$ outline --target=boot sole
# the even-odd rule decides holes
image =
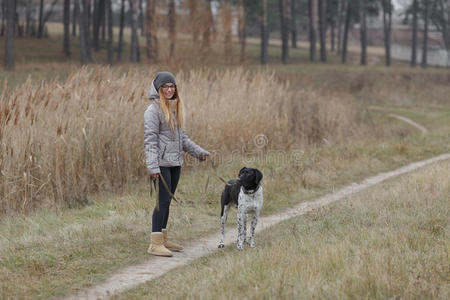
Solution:
[[[170,254],[163,254],[155,252],[147,251],[148,254],[151,254],[156,256],[171,257],[174,255]]]

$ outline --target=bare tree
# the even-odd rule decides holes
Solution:
[[[169,0],[169,8],[168,12],[169,26],[169,42],[170,40],[169,55],[170,59],[174,57],[175,56],[175,52],[176,32],[176,15],[175,4],[175,0]]]
[[[75,0],[75,8],[77,11],[77,15],[79,26],[80,45],[81,63],[84,65],[92,62],[92,59],[90,49],[90,44],[89,42],[87,22],[88,15],[87,8],[88,10],[87,0]]]
[[[157,37],[156,14],[156,0],[147,0],[146,15],[146,49],[147,59],[155,61],[158,59],[158,41]]]
[[[232,62],[232,43],[231,22],[231,17],[232,19],[231,12],[232,7],[231,4],[231,0],[225,0],[222,7],[223,28],[224,32],[224,51],[225,58],[227,63],[231,64]]]
[[[261,0],[261,14],[260,18],[261,30],[261,64],[267,64],[268,60],[268,44],[269,34],[267,18],[267,0]]]
[[[77,17],[77,11],[80,9],[78,8],[77,10],[77,5],[79,5],[79,3],[75,0],[74,0],[73,4],[72,17],[72,36],[76,36]]]
[[[196,45],[198,41],[199,37],[199,29],[198,10],[198,1],[196,0],[188,0],[189,13],[191,29],[192,31],[192,37],[194,45]]]
[[[290,27],[291,31],[291,42],[292,48],[297,48],[297,22],[296,5],[297,0],[291,0],[291,23]]]
[[[5,69],[10,70],[14,69],[14,32],[15,24],[16,4],[16,0],[6,0],[6,23],[7,29],[6,27],[5,48],[5,56],[4,60],[5,64]]]
[[[325,62],[327,61],[326,52],[326,30],[327,32],[326,25],[326,0],[318,0],[318,6],[319,26],[320,54],[320,58],[321,62]]]
[[[112,4],[112,0],[106,0],[106,7],[108,26],[108,33],[107,50],[107,54],[108,64],[112,64],[114,60],[113,55],[114,51],[113,42],[113,21]]]
[[[392,4],[391,0],[382,0],[383,14],[383,29],[384,35],[385,57],[385,62],[386,66],[390,66],[391,64],[391,44],[392,12]]]
[[[309,47],[310,53],[310,59],[311,61],[315,61],[316,53],[316,38],[317,40],[316,33],[316,0],[308,0],[309,21],[309,37],[310,49]]]
[[[342,55],[342,63],[346,63],[347,61],[347,54],[348,36],[349,30],[351,17],[352,13],[352,2],[351,0],[347,2],[346,7],[345,24],[343,36]]]
[[[422,68],[426,68],[427,66],[427,54],[428,44],[429,16],[429,0],[424,0],[424,8],[423,12],[424,16],[423,40],[422,49],[422,60],[421,64]]]
[[[96,0],[94,3],[94,9],[93,28],[93,32],[92,36],[94,49],[95,51],[99,51],[100,49],[100,27],[104,20],[106,3],[106,0]]]
[[[44,0],[40,0],[39,13],[38,33],[37,36],[38,38],[42,38],[43,37],[45,24],[53,13],[56,3],[57,5],[58,0],[53,0],[49,10],[44,14]]]
[[[133,62],[139,62],[140,60],[139,45],[137,29],[138,31],[138,0],[129,0],[130,8],[131,31],[130,53],[130,61]]]
[[[450,1],[446,0],[434,0],[432,12],[430,16],[432,22],[437,30],[441,32],[445,47],[447,51],[447,66],[450,66]]]
[[[239,33],[240,53],[240,61],[242,64],[245,60],[246,37],[246,12],[244,2],[244,0],[238,0],[238,9],[239,25],[238,23]]]
[[[64,33],[63,46],[64,52],[67,57],[71,57],[70,44],[70,0],[64,0],[63,23],[64,21]]]
[[[367,65],[367,32],[366,17],[367,5],[366,0],[360,0],[359,6],[360,12],[360,32],[361,52],[361,62],[360,60],[361,65]]]
[[[413,17],[412,24],[412,39],[411,50],[412,50],[411,55],[411,59],[410,66],[415,67],[417,63],[417,43],[418,23],[418,0],[413,0],[412,13]]]
[[[337,54],[341,54],[342,44],[342,20],[343,12],[345,9],[345,1],[343,0],[338,0],[338,7],[337,11],[338,15],[338,31],[337,50]]]
[[[203,24],[202,45],[202,50],[204,56],[210,49],[210,46],[211,32],[213,29],[213,17],[211,9],[211,0],[204,0],[203,13],[202,22],[203,20]]]

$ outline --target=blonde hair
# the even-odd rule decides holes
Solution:
[[[160,107],[168,124],[171,128],[173,130],[175,130],[174,124],[170,107],[169,99],[165,98],[164,94],[160,88],[159,92],[160,100]],[[177,104],[176,102],[176,107],[175,111],[176,121],[178,129],[182,129],[184,122],[183,110],[183,106],[180,100],[180,98],[178,94],[177,88],[175,88],[175,92],[174,96],[176,97]]]

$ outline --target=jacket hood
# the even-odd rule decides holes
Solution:
[[[147,93],[147,99],[158,99],[160,98],[159,94],[154,85],[154,81],[152,81],[150,85],[149,89]]]

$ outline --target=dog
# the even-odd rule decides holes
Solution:
[[[222,237],[218,247],[223,249],[225,238],[225,226],[230,205],[234,204],[237,208],[238,230],[237,249],[242,251],[244,242],[247,242],[247,234],[246,225],[249,212],[253,214],[251,225],[249,244],[251,248],[255,247],[254,235],[258,220],[263,204],[263,190],[260,183],[264,175],[257,169],[244,167],[239,172],[238,178],[228,181],[221,195],[221,215]]]

